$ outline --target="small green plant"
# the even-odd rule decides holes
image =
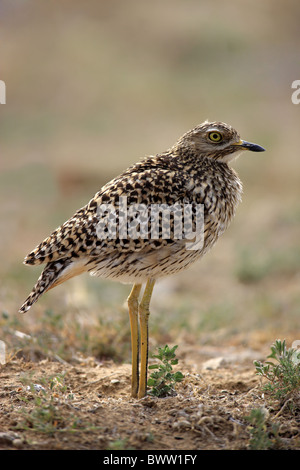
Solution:
[[[270,360],[263,363],[259,361],[253,361],[256,368],[257,374],[264,378],[266,378],[268,382],[263,386],[263,390],[273,398],[285,401],[285,400],[299,396],[300,388],[300,351],[292,348],[287,349],[285,341],[277,340],[271,347],[271,354],[266,358],[273,359],[276,363]]]
[[[84,427],[80,419],[65,412],[66,407],[73,398],[72,393],[67,393],[67,386],[65,382],[65,374],[57,374],[52,376],[36,379],[42,384],[34,383],[32,374],[23,375],[20,380],[25,388],[25,395],[18,397],[24,402],[26,406],[20,410],[21,419],[16,426],[16,429],[27,430],[47,434],[52,436],[57,432],[78,432],[84,429],[88,429],[88,427]]]
[[[150,395],[158,397],[164,397],[174,395],[175,391],[174,387],[177,382],[181,382],[185,376],[180,372],[172,372],[173,369],[172,366],[178,363],[175,352],[178,346],[176,345],[171,348],[167,345],[163,348],[158,348],[158,354],[151,357],[158,359],[162,362],[160,364],[156,364],[149,366],[149,369],[158,369],[152,373],[148,381],[148,386],[152,387],[149,393]]]
[[[266,422],[267,412],[264,408],[260,408],[256,409],[252,409],[250,415],[244,417],[250,423],[248,428],[250,435],[249,448],[252,450],[267,450],[272,446],[272,442],[269,438],[267,430]]]
[[[58,402],[57,398],[61,392],[65,393],[66,389],[64,382],[64,378],[63,374],[58,374],[57,376],[53,376],[38,380],[43,383],[43,385],[37,384],[32,382],[32,377],[28,377],[24,376],[19,380],[26,386],[26,390],[33,396],[34,406],[30,411],[24,409],[20,412],[24,420],[17,425],[17,429],[25,429],[53,435],[56,430],[65,426],[63,418],[58,406]],[[30,398],[25,396],[20,398],[26,403],[30,403]]]
[[[38,432],[42,432],[46,434],[53,435],[62,424],[63,423],[62,418],[58,410],[53,401],[47,401],[42,397],[35,397],[34,402],[34,408],[29,412],[23,412],[24,422],[17,424],[17,429],[21,429],[30,430]]]
[[[124,450],[134,450],[133,448],[129,447],[128,446],[128,439],[126,438],[122,439],[122,438],[118,439],[115,439],[117,440],[113,441],[108,444],[107,450],[115,451]]]

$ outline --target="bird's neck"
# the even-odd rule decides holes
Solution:
[[[208,159],[203,156],[195,146],[188,144],[190,145],[185,145],[181,143],[180,145],[176,144],[175,146],[170,149],[170,154],[179,162],[188,166],[195,165],[197,166],[204,161],[208,161]]]

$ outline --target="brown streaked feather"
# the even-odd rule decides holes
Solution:
[[[25,313],[38,299],[42,294],[71,278],[80,274],[85,271],[84,264],[85,264],[82,260],[79,262],[73,261],[69,258],[61,260],[52,262],[50,262],[46,265],[32,291],[23,304],[19,310],[20,313]]]
[[[185,269],[208,251],[227,227],[234,215],[236,207],[241,198],[242,186],[238,177],[223,158],[237,149],[231,145],[241,139],[232,127],[220,122],[205,122],[183,135],[174,146],[159,155],[147,157],[132,166],[104,186],[87,205],[78,210],[72,217],[54,231],[32,251],[25,258],[24,263],[30,265],[46,263],[46,266],[32,292],[19,311],[26,311],[43,293],[74,276],[86,271],[96,275],[125,282],[139,282],[149,279],[163,277]],[[109,239],[100,239],[97,235],[97,229],[100,219],[97,208],[102,204],[118,205],[120,196],[126,196],[129,204],[171,204],[188,202],[204,205],[204,244],[203,249],[191,252],[184,249],[181,242],[171,237],[168,241],[163,237],[153,240],[149,237],[136,239],[130,236],[125,241],[121,238]],[[223,132],[224,138],[220,146],[207,141],[206,134],[212,126]]]

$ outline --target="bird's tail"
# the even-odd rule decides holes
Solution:
[[[63,271],[71,264],[71,260],[67,258],[47,263],[43,271],[37,281],[31,292],[19,310],[20,313],[24,313],[29,310],[32,305],[36,302],[43,293],[61,283],[64,279],[60,280],[66,276],[63,276]]]

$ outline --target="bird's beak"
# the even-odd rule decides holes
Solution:
[[[242,140],[240,140],[240,141],[233,144],[234,145],[242,148],[245,149],[256,152],[261,152],[266,150],[261,146],[253,143],[252,143]]]

